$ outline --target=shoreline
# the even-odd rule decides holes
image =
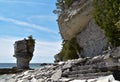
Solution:
[[[106,58],[106,56],[95,56],[97,57],[89,58],[82,58],[71,60],[69,60],[65,62],[60,62],[55,64],[42,66],[42,67],[37,69],[31,70],[27,70],[17,74],[11,74],[10,77],[8,73],[8,77],[1,79],[0,82],[29,82],[27,81],[34,82],[88,82],[86,81],[90,82],[92,81],[96,82],[100,81],[98,82],[120,82],[116,80],[115,79],[115,78],[112,71],[110,72],[109,66],[104,65],[104,66],[101,63],[104,59],[103,58]],[[107,67],[107,70],[100,69],[102,68],[100,67],[104,68],[104,67],[105,66]],[[102,57],[103,60],[99,61],[99,59],[101,59]],[[95,61],[100,62],[96,64]],[[113,70],[117,70],[116,68]],[[92,69],[89,68],[93,67],[92,68]],[[98,72],[96,71],[99,70]]]
[[[19,73],[25,71],[21,69],[11,68],[0,68],[0,75],[7,74],[14,74]]]
[[[18,73],[29,70],[34,70],[39,68],[43,66],[50,65],[52,65],[52,63],[32,63],[31,62],[30,67],[29,69],[17,69],[17,67],[8,67],[4,68],[6,67],[1,67],[0,70],[0,75],[7,74],[14,74]],[[9,63],[10,64],[16,64],[14,63]],[[2,64],[4,64],[3,62]],[[6,63],[5,62],[5,64],[6,64]],[[34,66],[31,66],[32,65]],[[8,63],[7,63],[7,64],[8,64]]]
[[[102,55],[97,56],[93,57],[82,58],[76,59],[65,61],[58,62],[50,65],[44,65],[37,69],[31,70],[24,70],[23,72],[19,73],[15,73],[10,75],[10,76],[0,80],[0,82],[33,82],[76,82],[77,79],[78,81],[79,82],[92,82],[90,81],[91,79],[95,82],[119,82],[120,80],[120,62],[119,60],[120,56],[118,51],[120,50],[120,47],[119,47],[115,49],[105,53]],[[8,70],[12,70],[10,69],[5,69]]]

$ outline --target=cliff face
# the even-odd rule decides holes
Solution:
[[[30,39],[26,40],[28,39],[23,39],[25,40],[16,41],[14,45],[14,50],[15,48],[14,54],[16,55],[14,55],[17,59],[17,68],[24,69],[29,69],[29,63],[33,56],[34,48],[34,44]]]
[[[65,9],[61,14],[58,19],[58,21],[60,32],[62,36],[63,39],[65,40],[69,40],[74,37],[79,33],[86,27],[90,20],[93,16],[93,13],[92,0],[78,0],[74,2],[69,8],[70,9]]]
[[[76,37],[77,41],[77,42],[82,49],[83,49],[80,54],[79,56],[86,57],[92,57],[99,54],[102,54],[103,50],[106,48],[107,44],[107,38],[106,38],[104,33],[102,29],[100,29],[100,28],[94,21],[93,15],[94,9],[92,4],[93,2],[93,0],[77,0],[73,2],[69,8],[64,10],[60,15],[58,19],[58,21],[60,32],[61,35],[64,40],[70,40],[74,37]]]
[[[95,24],[94,20],[90,20],[86,28],[80,33],[75,37],[77,37],[77,41],[81,48],[82,46],[83,50],[82,50],[80,55],[84,57],[91,57],[96,56],[102,54],[102,51],[104,51],[106,47],[107,43],[107,39],[104,34],[104,31],[99,28],[98,25]]]

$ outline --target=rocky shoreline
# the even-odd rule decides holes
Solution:
[[[0,75],[7,74],[11,74],[23,72],[23,70],[22,69],[10,68],[0,68]]]
[[[0,75],[7,74],[13,74],[22,72],[28,70],[33,70],[38,68],[39,67],[36,68],[23,69],[20,69],[16,67],[11,67],[13,68],[0,68]],[[40,63],[39,66],[40,67],[50,65],[54,64],[52,63]]]
[[[106,75],[107,76],[102,76],[91,79],[83,79],[71,78],[73,77],[69,78],[61,76],[63,75],[63,69],[64,71],[66,67],[64,66],[68,66],[64,64],[66,63],[61,62],[57,65],[58,64],[54,65],[50,65],[44,66],[38,69],[34,70],[28,70],[21,73],[7,75],[9,76],[5,78],[0,80],[0,82],[120,82],[116,80],[115,79],[112,74]]]
[[[43,66],[37,69],[31,70],[30,69],[29,64],[33,56],[33,54],[35,46],[35,39],[33,39],[30,35],[27,40],[26,38],[22,40],[16,41],[14,45],[14,55],[13,55],[17,60],[17,66],[16,68],[6,69],[0,69],[0,74],[7,74],[8,75],[3,75],[4,77],[5,78],[0,78],[0,82],[120,82],[120,42],[119,44],[120,39],[119,34],[120,36],[120,30],[115,26],[116,24],[119,19],[116,19],[117,14],[111,12],[105,14],[105,12],[109,11],[110,8],[115,10],[116,11],[118,7],[117,3],[119,3],[117,1],[112,4],[113,0],[112,2],[108,1],[108,3],[103,1],[101,1],[97,3],[102,3],[103,2],[106,6],[104,13],[99,15],[102,19],[97,18],[98,22],[102,21],[103,25],[97,24],[97,22],[94,16],[95,11],[97,13],[93,3],[94,0],[56,0],[59,2],[56,5],[59,12],[60,10],[60,15],[58,12],[58,16],[57,23],[58,21],[59,30],[63,40],[62,46],[62,50],[57,54],[55,55],[55,59],[56,63],[50,65],[44,64],[40,64]],[[113,7],[107,6],[105,3],[109,4],[109,3],[114,6]],[[118,9],[117,13],[119,17],[119,9]],[[103,17],[107,15],[109,15],[105,18]],[[112,27],[116,27],[115,29],[111,28]],[[100,10],[101,12],[104,7]],[[110,20],[108,19],[114,19],[112,20],[108,21]],[[71,1],[73,2],[68,2]],[[110,13],[110,18],[109,16]],[[115,33],[117,32],[118,34]],[[79,59],[74,59],[77,58]]]
[[[65,62],[60,62],[55,64],[42,66],[41,68],[33,70],[28,70],[21,73],[14,74],[10,75],[10,77],[3,79],[2,78],[0,82],[119,82],[120,80],[120,60],[119,62],[120,55],[119,57],[120,51],[120,47],[117,48],[112,50],[102,55],[97,56],[93,57],[82,58],[71,60],[69,60]]]

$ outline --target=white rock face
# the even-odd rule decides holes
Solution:
[[[120,81],[116,81],[112,75],[110,75],[108,76],[102,77],[94,79],[84,80],[75,80],[69,82],[118,82]]]
[[[74,81],[69,81],[72,82],[86,82],[86,80],[72,80]]]
[[[77,35],[77,41],[80,46],[83,50],[80,55],[84,56],[85,57],[92,57],[102,53],[105,48],[107,45],[107,38],[106,38],[104,33],[102,29],[101,30],[99,26],[95,24],[94,20],[91,20],[88,25],[87,28],[85,28],[82,32]]]
[[[51,79],[54,81],[58,81],[61,77],[62,74],[62,70],[60,69],[56,71],[56,73],[51,76]]]
[[[93,16],[93,12],[92,1],[94,0],[76,0],[78,1],[74,2],[70,8],[66,10],[59,16],[58,21],[60,31],[61,35],[64,40],[69,40],[75,36],[85,28],[89,22],[89,21]]]
[[[59,28],[60,32],[61,35],[64,40],[71,40],[73,37],[77,37],[78,43],[83,50],[80,55],[84,57],[92,57],[102,53],[105,48],[107,45],[107,40],[103,31],[103,30],[100,29],[97,24],[96,25],[93,18],[93,14],[94,10],[92,3],[93,3],[93,0],[76,0],[70,7],[69,9],[64,10],[61,14],[58,19]]]

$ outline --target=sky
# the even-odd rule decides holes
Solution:
[[[16,58],[13,57],[14,51],[14,45],[15,41],[21,40],[28,37],[31,34],[36,41],[34,55],[31,61],[31,63],[50,63],[54,62],[54,55],[58,53],[60,51],[61,47],[61,37],[59,33],[59,30],[58,25],[56,21],[57,17],[58,16],[53,13],[53,10],[56,8],[55,5],[56,0],[0,0],[0,63],[14,63],[16,62]]]

